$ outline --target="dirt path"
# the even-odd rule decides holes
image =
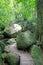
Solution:
[[[13,45],[9,45],[8,48],[11,54],[12,52],[14,54],[15,53],[19,55],[20,57],[20,65],[33,65],[33,63],[31,55],[27,52],[22,51],[17,49],[17,46],[15,42]]]

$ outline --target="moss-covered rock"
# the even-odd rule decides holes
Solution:
[[[11,55],[13,54],[7,54],[4,59],[5,59],[5,63],[8,63],[8,65],[20,65],[20,58],[17,54]]]
[[[13,38],[11,38],[5,43],[10,44],[16,43],[15,39]]]
[[[31,48],[31,53],[34,63],[34,65],[43,65],[43,58],[42,53],[40,47],[36,46],[38,45],[33,45],[32,50]]]
[[[2,52],[4,52],[5,46],[4,42],[0,41],[0,46],[2,50]]]
[[[17,41],[16,39],[17,43],[17,47],[20,49],[26,50],[24,49],[28,48],[35,43],[36,43],[36,40],[33,34],[34,33],[29,32],[31,31],[28,31],[24,32],[19,33],[18,37],[17,35]]]

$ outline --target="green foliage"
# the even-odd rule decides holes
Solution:
[[[34,22],[29,21],[25,21],[19,24],[22,26],[22,30],[24,31],[29,30],[32,32],[35,32],[36,22],[34,26]]]
[[[0,46],[0,65],[3,65],[2,58],[2,50]]]
[[[0,46],[3,53],[5,48],[5,43],[1,41],[0,42]]]
[[[3,23],[0,23],[0,31],[4,30],[5,26],[4,27]]]
[[[21,31],[17,37],[17,47],[20,49],[25,49],[29,47],[35,43],[36,43],[36,40],[33,34],[34,33],[29,32],[31,31],[27,31],[23,33]]]
[[[31,30],[33,33],[35,31],[36,21],[36,13],[37,15],[36,10],[36,1],[34,0],[14,0],[14,6],[15,18],[14,22],[17,23],[18,23],[22,26],[23,30]],[[35,24],[35,25],[34,26],[34,24]]]
[[[36,13],[36,1],[34,0],[14,0],[15,9],[19,11],[17,13],[21,12],[24,16],[26,18],[32,19],[34,17],[35,19]],[[16,6],[17,3],[17,8]],[[16,1],[16,5],[15,3]]]
[[[32,50],[31,48],[31,53],[34,63],[34,65],[43,65],[43,58],[42,53],[40,47],[36,46],[38,45],[33,45]]]
[[[0,35],[3,35],[3,31],[0,31]]]
[[[30,21],[30,20],[34,20],[35,19],[36,21],[36,4],[35,0],[26,0],[28,1],[24,0],[5,0],[7,1],[3,0],[0,0],[0,25],[3,29],[3,26],[7,27],[8,29],[10,25],[15,22],[15,23],[18,22],[18,23],[22,21],[23,24],[23,18],[25,18]]]
[[[9,23],[11,19],[13,12],[12,13],[13,7],[12,9],[11,1],[9,0],[0,0],[0,26],[5,25],[3,26],[8,26]]]
[[[10,54],[7,54],[5,58],[5,62],[9,64],[7,65],[21,65],[19,64],[20,60],[19,56],[15,54],[14,55]]]

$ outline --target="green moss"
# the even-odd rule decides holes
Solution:
[[[36,46],[38,45],[33,45],[31,52],[32,57],[34,62],[34,65],[43,65],[43,58],[42,53],[40,47]]]
[[[36,43],[36,40],[33,34],[34,33],[29,32],[31,31],[27,31],[25,32],[21,33],[23,32],[19,33],[19,35],[17,37],[17,41],[16,39],[17,43],[17,47],[20,49],[25,49],[29,47],[35,43]]]
[[[5,58],[5,62],[9,64],[7,65],[20,65],[20,59],[18,55],[14,54],[15,55],[9,54],[7,54]]]

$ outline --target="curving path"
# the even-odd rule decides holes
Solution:
[[[17,49],[17,46],[15,42],[14,44],[10,45],[7,46],[7,47],[11,54],[12,52],[14,54],[15,53],[19,55],[20,57],[20,65],[33,65],[33,63],[31,55],[27,52],[22,51]]]

